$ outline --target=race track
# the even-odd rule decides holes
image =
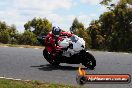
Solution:
[[[26,80],[38,80],[42,81],[58,83],[74,85],[78,85],[76,82],[76,76],[78,68],[79,65],[67,64],[61,64],[61,66],[57,68],[51,66],[43,57],[42,53],[42,49],[23,48],[10,47],[6,47],[0,46],[0,76],[3,77],[8,77]],[[95,73],[102,74],[128,74],[132,75],[132,54],[126,53],[118,53],[112,52],[114,53],[108,52],[90,51],[95,57],[97,61],[97,65],[95,69],[96,70],[87,70],[87,73],[90,74],[97,74]],[[128,84],[88,84],[84,85],[84,87],[89,88],[132,88],[132,83]]]

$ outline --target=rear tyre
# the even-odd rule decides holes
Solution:
[[[48,52],[45,48],[43,51],[43,55],[46,60],[52,65],[55,66],[59,66],[60,62],[56,60],[55,60],[51,57],[54,57],[49,53]]]
[[[88,52],[86,52],[85,57],[85,59],[83,63],[84,66],[92,70],[94,69],[96,65],[96,61],[93,55]]]

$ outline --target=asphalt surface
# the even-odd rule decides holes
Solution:
[[[43,57],[42,53],[42,49],[21,48],[11,47],[4,47],[0,46],[0,76],[9,77],[26,80],[36,80],[49,82],[67,84],[74,85],[78,85],[76,82],[76,78],[78,67],[80,65],[70,64],[61,64],[61,66],[57,68],[51,66]],[[90,51],[95,57],[97,62],[97,66],[96,66],[95,70],[86,70],[88,74],[128,74],[132,75],[132,54],[124,53],[118,53],[112,52],[114,53],[108,52]],[[132,88],[132,83],[128,84],[86,84],[82,87],[91,88]]]

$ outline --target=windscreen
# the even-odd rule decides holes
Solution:
[[[74,35],[70,37],[71,41],[76,43],[78,41],[78,37]]]

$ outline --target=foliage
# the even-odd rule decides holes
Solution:
[[[51,32],[51,26],[52,26],[50,22],[45,18],[43,19],[39,18],[35,18],[30,21],[27,22],[27,24],[26,22],[24,26],[25,30],[29,30],[33,32],[34,34],[38,36],[39,34],[43,33],[45,36],[50,30]]]
[[[19,41],[18,39],[19,43],[19,44],[30,45],[36,45],[37,38],[35,34],[34,33],[29,31],[30,30],[26,30],[24,33],[19,36]]]
[[[100,19],[92,22],[91,23],[88,29],[89,32],[92,40],[92,48],[99,49],[99,48],[108,49],[110,51],[132,51],[132,43],[131,45],[132,39],[132,9],[130,5],[129,4],[128,0],[121,0],[115,5],[116,4],[109,5],[109,2],[112,0],[104,0],[100,3],[107,6],[105,7],[109,7],[109,11],[108,12],[104,12],[99,18]],[[101,44],[97,42],[99,42],[100,40]],[[98,39],[96,38],[99,37]]]
[[[103,5],[109,5],[107,4],[113,0],[104,0],[99,3]]]
[[[101,35],[100,30],[101,32],[100,25],[100,24],[98,20],[93,21],[91,22],[89,27],[87,29],[89,36],[90,34],[91,40],[91,48],[97,49],[101,49],[105,47],[104,45],[103,47],[104,41],[104,37]]]
[[[5,44],[9,43],[10,37],[8,32],[6,31],[8,30],[4,30],[0,32],[0,41],[1,43],[5,43]]]
[[[80,37],[81,37],[85,40],[86,46],[86,48],[90,48],[91,39],[86,30],[84,27],[84,25],[80,22],[79,22],[77,18],[75,18],[70,29],[70,31],[71,31],[75,34],[76,34]]]
[[[0,42],[3,43],[7,43],[16,44],[17,42],[18,33],[16,29],[15,25],[8,26],[5,22],[0,22]]]
[[[45,17],[44,19],[38,18],[34,18],[33,20],[29,21],[24,25],[25,29],[24,33],[19,34],[16,29],[15,25],[8,26],[5,22],[0,22],[0,43],[4,43],[17,44],[25,44],[23,45],[27,44],[32,45],[37,45],[37,38],[36,40],[37,35],[42,34],[46,35],[51,29],[51,24]],[[33,29],[35,30],[32,30]]]

